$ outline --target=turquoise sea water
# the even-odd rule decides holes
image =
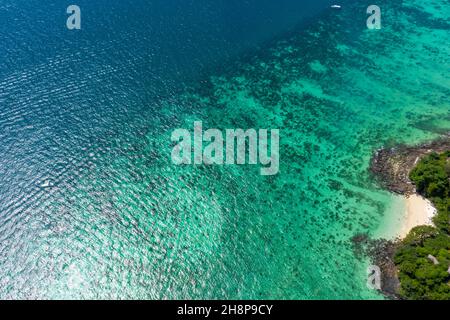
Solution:
[[[93,90],[90,86],[104,73],[113,78],[122,74],[118,65],[97,64],[102,59],[93,55],[91,79],[80,85],[66,80],[72,94],[86,94],[106,108],[93,116],[103,130],[98,130],[77,119],[93,106],[86,100],[82,105],[55,100],[52,94],[61,87],[36,82],[30,87],[15,88],[14,81],[31,75],[25,72],[1,77],[1,103],[39,101],[38,106],[49,101],[53,108],[26,110],[7,109],[1,114],[4,144],[0,169],[3,177],[0,224],[0,296],[4,298],[175,298],[380,299],[381,295],[366,288],[365,272],[368,260],[355,258],[350,240],[357,233],[375,234],[391,210],[395,197],[377,186],[368,171],[370,157],[377,148],[403,143],[416,143],[433,138],[450,129],[450,22],[450,6],[447,0],[381,1],[377,3],[382,9],[382,30],[375,31],[365,28],[367,4],[360,1],[342,1],[342,10],[326,10],[305,29],[293,30],[254,50],[207,69],[183,88],[157,98],[144,89],[151,79],[136,82],[136,94],[113,94],[122,91],[107,82]],[[176,128],[191,128],[196,120],[202,120],[204,128],[280,128],[280,174],[268,177],[259,176],[259,166],[174,166],[170,160],[171,147],[170,134]],[[50,123],[27,123],[27,114],[49,112]],[[71,109],[71,127],[58,114]],[[126,67],[141,65],[130,52]],[[17,150],[38,149],[17,159]],[[10,132],[21,133],[18,140]],[[113,103],[121,112],[109,108]]]

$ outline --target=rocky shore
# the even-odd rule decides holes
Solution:
[[[391,299],[400,299],[398,292],[400,287],[400,283],[397,274],[397,270],[393,260],[396,251],[399,245],[399,241],[391,241],[383,239],[371,239],[367,234],[361,234],[354,236],[351,240],[355,254],[360,257],[369,257],[372,259],[372,263],[380,268],[381,272],[381,292],[387,297]]]
[[[372,159],[370,170],[385,188],[392,192],[404,195],[415,194],[415,187],[409,179],[409,173],[422,157],[433,152],[441,153],[442,152],[450,149],[450,132],[438,139],[421,145],[415,146],[399,145],[394,148],[377,150]]]
[[[370,169],[380,184],[388,190],[395,193],[407,196],[417,193],[414,184],[410,181],[409,176],[410,172],[419,161],[425,156],[433,152],[440,153],[450,149],[450,132],[436,140],[415,146],[400,145],[393,148],[377,150],[372,159]],[[353,245],[356,253],[371,257],[374,265],[380,266],[382,275],[381,290],[384,295],[392,299],[399,299],[398,293],[400,285],[397,275],[397,269],[394,263],[393,258],[397,249],[400,244],[400,239],[392,241],[381,239],[374,240],[364,235],[356,235],[352,240]]]

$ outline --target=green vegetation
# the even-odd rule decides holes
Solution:
[[[441,154],[433,153],[422,160],[410,173],[410,178],[415,184],[418,192],[432,201],[438,211],[434,219],[436,227],[422,226],[414,228],[402,242],[396,253],[394,261],[399,270],[399,277],[401,285],[400,294],[404,299],[411,299],[450,300],[450,224],[449,220],[450,198],[450,150]]]
[[[439,154],[434,153],[420,161],[418,165],[411,171],[410,178],[415,184],[418,192],[425,197],[431,200],[436,207],[438,212],[434,220],[435,225],[441,230],[447,234],[450,234],[449,212],[450,206],[450,183],[449,179],[450,175],[450,151],[449,151]]]

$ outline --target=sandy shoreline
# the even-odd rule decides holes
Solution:
[[[402,239],[406,237],[407,235],[414,227],[422,225],[433,225],[432,218],[436,214],[436,210],[430,201],[421,196],[417,194],[413,194],[404,197],[405,205],[404,220],[403,218],[397,236]]]
[[[450,131],[436,140],[415,146],[400,145],[395,147],[379,149],[374,154],[371,161],[370,169],[379,184],[392,193],[392,200],[386,209],[385,214],[379,228],[374,234],[377,239],[385,239],[380,241],[372,241],[370,254],[373,263],[381,267],[382,281],[382,290],[388,297],[399,298],[399,289],[400,285],[397,267],[393,261],[398,248],[402,245],[400,240],[404,239],[414,227],[422,225],[433,226],[433,217],[438,213],[430,201],[417,194],[416,187],[409,177],[411,171],[421,159],[433,152],[440,153],[450,149]]]
[[[418,194],[417,194],[415,184],[410,180],[409,175],[412,170],[422,158],[434,152],[440,153],[450,149],[450,132],[435,140],[420,145],[414,146],[401,145],[391,148],[378,149],[372,157],[370,169],[377,179],[379,183],[394,194],[394,200],[391,205],[387,210],[387,214],[381,228],[377,231],[377,235],[387,239],[404,238],[414,227],[422,225],[433,225],[432,218],[437,212],[431,202]]]

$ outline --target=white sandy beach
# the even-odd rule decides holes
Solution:
[[[433,225],[432,218],[436,214],[436,210],[430,201],[419,195],[414,194],[409,196],[405,196],[405,207],[404,218],[401,223],[397,236],[402,239],[406,237],[410,230],[417,226],[424,225]]]
[[[374,234],[375,237],[394,240],[398,238],[402,239],[406,237],[410,230],[419,225],[433,225],[432,220],[433,216],[436,214],[436,210],[433,206],[430,201],[417,194],[415,194],[408,196],[395,195],[391,207],[386,210],[385,217],[381,223],[379,229]]]

